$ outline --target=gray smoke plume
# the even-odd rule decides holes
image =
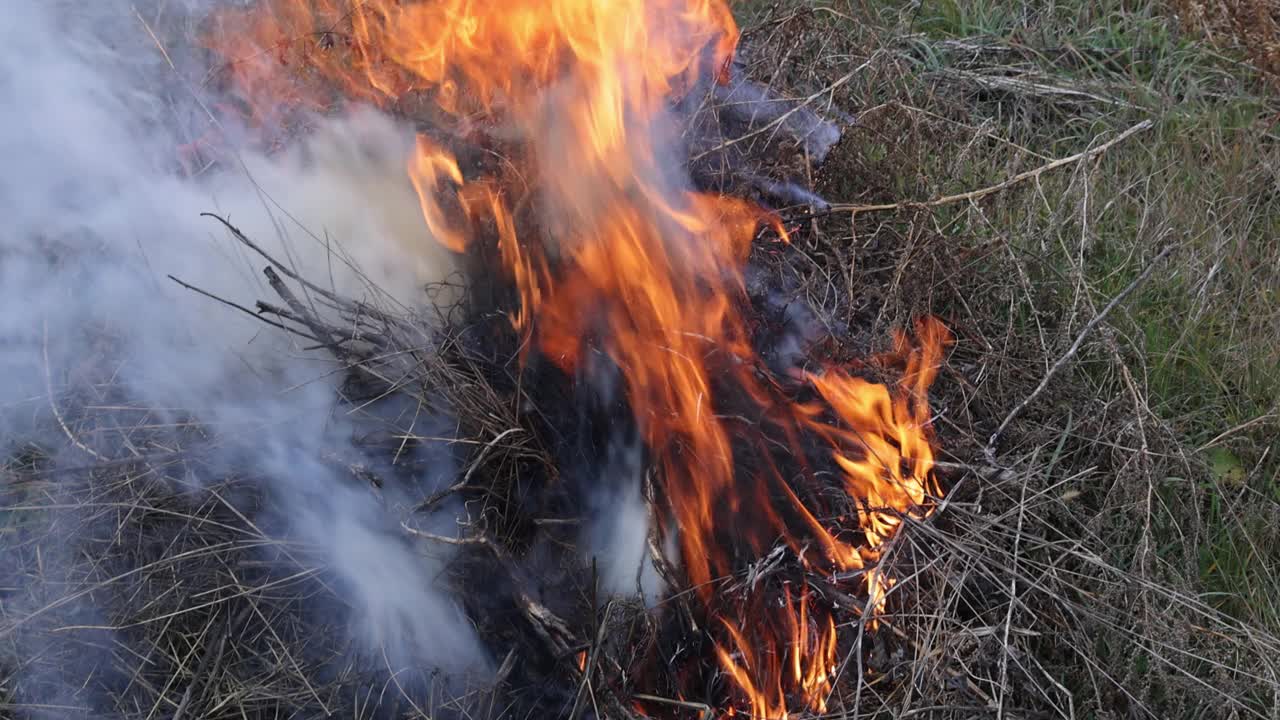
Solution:
[[[174,130],[206,118],[197,86],[170,67],[144,25],[177,15],[198,17],[202,7],[161,0],[133,5],[127,0],[82,2],[0,0],[0,338],[0,434],[8,448],[31,444],[65,445],[67,439],[39,437],[50,426],[31,419],[48,414],[26,408],[55,404],[109,338],[113,381],[162,419],[192,418],[229,436],[227,454],[254,468],[291,510],[285,522],[290,534],[318,548],[354,615],[353,638],[373,650],[459,669],[485,665],[484,652],[453,602],[432,585],[444,558],[425,559],[391,531],[399,522],[367,489],[344,483],[318,458],[349,446],[353,422],[335,402],[339,374],[320,352],[304,351],[284,334],[173,283],[168,275],[249,306],[270,294],[259,273],[263,264],[200,212],[220,212],[278,258],[287,258],[301,274],[353,297],[412,308],[426,301],[420,287],[453,271],[449,256],[430,239],[402,165],[413,133],[371,110],[324,122],[305,144],[278,156],[242,155],[237,167],[183,180],[173,172],[176,146],[193,139]],[[39,653],[38,637],[0,625],[0,653]],[[421,481],[429,489],[455,472],[449,453],[440,453]],[[9,618],[22,609],[22,587],[0,597]],[[92,595],[74,603],[92,616]],[[64,462],[84,464],[92,458],[79,452]]]

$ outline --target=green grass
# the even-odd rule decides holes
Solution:
[[[1094,208],[1083,213],[1090,227],[1082,227],[1080,212],[1050,218],[1043,212],[1028,214],[1026,204],[1010,204],[998,225],[1011,231],[1030,253],[1047,251],[1046,265],[1071,254],[1086,231],[1091,245],[1085,255],[1085,281],[1098,301],[1117,293],[1141,268],[1134,255],[1168,242],[1178,246],[1177,257],[1129,302],[1126,322],[1133,348],[1141,354],[1133,369],[1143,373],[1153,407],[1195,449],[1229,431],[1223,442],[1235,449],[1255,488],[1279,499],[1277,423],[1265,420],[1280,410],[1280,197],[1274,191],[1280,179],[1280,139],[1276,134],[1277,105],[1238,62],[1177,31],[1160,5],[1147,2],[963,2],[931,0],[922,3],[876,2],[872,6],[889,32],[919,31],[936,40],[972,39],[1028,46],[1029,65],[1048,82],[1074,88],[1085,82],[1122,93],[1137,109],[1121,112],[1044,113],[1038,122],[1025,122],[978,105],[970,122],[1005,120],[998,133],[1044,155],[1061,156],[1141,116],[1157,120],[1156,130],[1108,153],[1087,178]],[[944,189],[960,190],[984,179],[998,180],[999,162],[977,157],[964,176]],[[1111,49],[1110,54],[1089,53],[1077,68],[1046,61],[1035,48]],[[1060,174],[1041,184],[1066,201],[1081,202],[1079,182]],[[1072,302],[1075,288],[1065,288],[1059,304]],[[1052,285],[1055,277],[1036,278]]]

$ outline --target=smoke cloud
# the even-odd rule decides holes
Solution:
[[[305,276],[356,298],[413,307],[425,302],[422,284],[442,279],[454,270],[449,256],[430,239],[402,166],[413,132],[370,110],[323,122],[306,143],[277,156],[243,154],[237,167],[183,180],[174,171],[177,146],[193,139],[174,130],[198,125],[211,98],[201,98],[161,54],[142,20],[186,22],[203,14],[195,3],[83,2],[0,0],[0,216],[0,430],[9,450],[27,443],[65,445],[65,438],[40,438],[48,428],[24,408],[56,398],[75,382],[75,373],[104,337],[113,342],[114,379],[136,401],[157,409],[174,408],[230,435],[227,452],[268,479],[269,489],[294,509],[285,520],[290,533],[319,548],[358,619],[352,630],[367,647],[460,669],[485,665],[484,652],[451,600],[432,586],[442,560],[426,560],[393,532],[399,520],[367,490],[343,481],[316,457],[350,446],[354,422],[336,403],[338,375],[322,353],[302,350],[284,334],[172,283],[169,275],[245,305],[270,295],[260,273],[263,264],[200,212],[219,212],[279,259],[286,258]],[[456,470],[448,452],[432,455],[432,470],[419,480],[429,490]],[[11,647],[34,652],[30,638]]]

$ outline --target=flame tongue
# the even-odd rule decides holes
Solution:
[[[661,530],[677,538],[684,571],[710,618],[719,664],[734,686],[734,704],[755,717],[781,718],[797,703],[820,713],[832,688],[836,651],[835,617],[806,586],[763,589],[732,598],[718,594],[715,582],[738,574],[781,542],[816,571],[862,569],[871,610],[881,609],[891,580],[871,566],[905,514],[924,504],[931,489],[926,396],[947,337],[937,323],[922,323],[918,350],[899,338],[895,356],[906,363],[905,380],[893,391],[834,368],[793,378],[814,399],[799,403],[772,380],[754,351],[741,309],[747,305],[741,270],[758,232],[766,225],[785,241],[785,232],[765,211],[739,199],[689,192],[666,161],[675,144],[666,108],[701,73],[724,73],[738,36],[723,0],[270,0],[252,10],[220,15],[209,43],[228,58],[251,125],[272,124],[293,109],[325,109],[335,94],[391,108],[418,97],[462,129],[482,126],[517,150],[490,171],[468,180],[452,151],[424,135],[406,169],[419,194],[428,234],[458,252],[495,235],[500,257],[521,298],[511,320],[541,353],[569,372],[580,367],[587,337],[596,337],[625,380],[630,406],[660,471]],[[842,473],[845,497],[834,499],[816,471],[828,467]],[[852,504],[856,521],[843,528],[829,520]],[[533,207],[541,233],[520,220]],[[722,416],[726,397],[735,402],[736,418]]]

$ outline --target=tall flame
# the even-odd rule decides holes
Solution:
[[[918,348],[899,335],[893,357],[905,362],[903,381],[893,390],[833,367],[776,381],[763,371],[750,343],[742,267],[762,227],[787,240],[778,220],[746,201],[689,191],[667,159],[679,140],[665,108],[702,74],[723,79],[739,34],[724,0],[268,0],[249,10],[221,14],[207,40],[227,59],[249,124],[275,124],[293,108],[324,109],[339,96],[402,111],[407,104],[446,120],[453,138],[488,138],[508,151],[504,162],[469,179],[447,140],[422,135],[407,166],[431,236],[455,251],[491,237],[521,298],[511,320],[539,351],[566,371],[576,371],[591,348],[606,352],[624,376],[631,407],[660,473],[661,531],[677,539],[684,573],[711,619],[719,665],[734,687],[731,709],[761,718],[784,718],[798,704],[822,713],[834,683],[837,643],[834,614],[806,587],[786,589],[781,604],[758,592],[743,601],[719,596],[715,581],[736,575],[783,541],[814,571],[862,570],[870,609],[880,611],[893,580],[876,567],[882,548],[910,512],[923,513],[931,494],[927,391],[949,337],[940,324],[926,320],[917,327]],[[846,498],[830,498],[807,460],[806,447],[816,441],[826,448],[824,460],[842,473]],[[852,503],[855,522],[835,521]]]

